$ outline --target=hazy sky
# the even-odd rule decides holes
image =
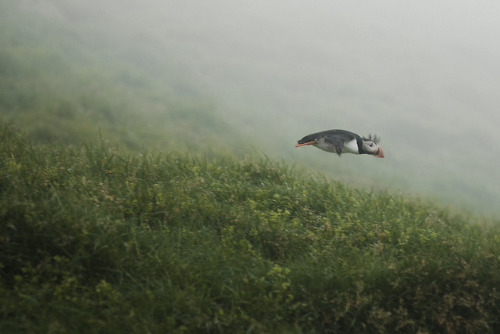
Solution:
[[[229,112],[247,112],[244,122],[262,118],[271,138],[276,133],[290,143],[306,133],[332,128],[345,128],[362,133],[375,132],[381,134],[389,162],[359,161],[362,167],[373,168],[383,166],[379,174],[394,167],[407,169],[408,179],[421,178],[422,189],[432,186],[436,178],[442,178],[443,186],[460,179],[479,184],[499,194],[496,174],[500,155],[499,114],[500,62],[500,4],[493,1],[316,1],[312,2],[298,1],[173,1],[158,15],[166,18],[165,36],[178,48],[171,51],[194,77],[209,90],[214,90],[230,105]]]
[[[415,112],[414,122],[418,122],[425,126],[438,124],[453,135],[462,132],[463,125],[476,126],[492,132],[494,127],[483,128],[487,123],[499,122],[499,116],[495,109],[499,98],[497,92],[500,75],[498,36],[500,29],[498,21],[499,5],[491,1],[467,2],[438,2],[426,1],[415,3],[396,1],[317,1],[313,3],[301,1],[210,1],[172,1],[158,14],[161,23],[153,26],[167,42],[175,45],[175,50],[170,50],[185,66],[187,73],[201,79],[200,83],[221,88],[230,98],[238,97],[247,104],[255,103],[262,109],[264,102],[277,113],[286,113],[301,109],[304,116],[312,117],[312,124],[338,121],[338,116],[362,125],[361,115],[380,130],[389,122],[394,131],[404,128],[404,124],[395,125],[390,119],[407,118],[407,113]],[[361,126],[360,131],[372,130],[372,126]],[[350,120],[349,112],[356,116],[356,120]],[[475,113],[475,118],[468,117],[467,113]],[[332,115],[325,119],[324,112]]]

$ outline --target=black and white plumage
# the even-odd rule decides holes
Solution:
[[[336,129],[334,130],[330,130],[314,133],[306,136],[299,140],[295,147],[298,147],[308,145],[312,145],[325,151],[336,153],[340,156],[342,153],[367,154],[380,158],[384,158],[384,152],[378,144],[379,139],[375,136],[372,138],[371,134],[367,139],[349,131]]]

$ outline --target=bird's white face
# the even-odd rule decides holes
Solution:
[[[369,154],[373,155],[376,157],[382,158],[384,157],[384,153],[381,147],[375,142],[371,140],[363,140],[363,145],[364,151],[368,153]]]

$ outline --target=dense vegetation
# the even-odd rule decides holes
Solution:
[[[500,331],[500,239],[497,227],[451,215],[437,206],[384,193],[363,192],[324,178],[307,178],[285,165],[263,158],[234,159],[209,157],[203,158],[180,154],[125,153],[111,147],[103,140],[100,145],[78,146],[34,145],[14,127],[3,124],[0,136],[0,333],[29,332],[296,332],[357,333],[361,332],[492,333]]]

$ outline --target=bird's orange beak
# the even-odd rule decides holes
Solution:
[[[316,143],[315,141],[312,141],[308,142],[300,144],[296,144],[295,147],[298,147],[308,145],[316,144]]]
[[[380,158],[384,158],[384,153],[383,149],[379,146],[378,145],[379,150],[378,151],[376,155],[375,153],[375,157]]]

